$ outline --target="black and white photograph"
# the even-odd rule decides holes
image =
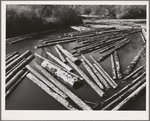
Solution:
[[[86,120],[138,120],[149,120],[149,73],[149,12],[149,1],[73,1],[75,2],[67,1],[2,1],[1,8],[2,6],[1,17],[2,22],[1,41],[1,54],[2,58],[1,65],[1,107],[3,120],[31,120],[35,119],[42,120],[77,120],[81,119]]]

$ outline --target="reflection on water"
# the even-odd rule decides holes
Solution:
[[[65,108],[37,86],[32,82],[29,79],[25,78],[22,82],[11,95],[7,98],[6,103],[6,109],[11,110],[64,110]],[[50,38],[53,36],[60,35],[63,33],[72,31],[74,30],[68,29],[63,29],[61,30],[41,35],[33,39],[24,40],[11,45],[7,45],[6,50],[7,54],[16,51],[20,53],[22,53],[27,50],[29,50],[34,53],[34,52],[37,53],[50,60],[55,61],[46,55],[45,51],[48,51],[55,55],[55,56],[59,58],[53,47],[40,48],[40,49],[35,50],[33,46],[38,45],[42,43],[41,39]],[[118,50],[120,61],[121,67],[121,71],[123,72],[131,61],[136,55],[138,51],[139,51],[143,44],[140,35],[133,35],[135,36],[130,36],[131,40],[131,42],[120,49]],[[83,100],[87,100],[93,102],[98,102],[102,101],[107,98],[103,98],[99,97],[85,82],[85,86],[77,90],[73,90],[73,89],[66,85],[69,89],[77,95]],[[111,66],[110,57],[105,60],[105,61],[101,62],[102,67],[107,71],[110,76],[112,76],[111,70]],[[145,109],[145,93],[140,97],[144,97],[139,99],[143,100],[142,101],[135,103],[137,108],[135,109]],[[120,84],[120,80],[115,81],[119,84],[118,88],[112,91],[107,92],[108,96],[110,96],[115,93],[122,88],[128,83],[130,83],[130,81],[126,83]],[[72,42],[74,43],[69,43],[63,44],[63,47],[68,50],[71,51],[72,47],[73,47],[81,43]],[[92,52],[84,55],[93,63],[89,55],[92,54],[94,58],[98,59],[101,56],[98,52],[93,54]],[[37,57],[33,60],[40,64],[43,60]],[[145,59],[141,59],[136,68],[143,64]],[[89,75],[85,68],[84,68],[82,64],[79,67],[88,75]],[[135,105],[133,104],[132,104],[134,109]],[[131,111],[132,110],[132,106],[130,106]],[[78,74],[77,72],[74,73]],[[31,64],[33,67],[32,63]],[[90,76],[89,77],[92,79]]]

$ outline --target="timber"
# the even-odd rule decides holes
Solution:
[[[127,80],[134,75],[139,71],[145,66],[145,64],[141,66],[134,71],[123,79],[123,81],[126,81]]]
[[[29,71],[26,71],[16,82],[14,85],[12,85],[10,89],[5,93],[5,97],[7,98],[17,87],[22,81],[25,77]]]
[[[111,59],[112,71],[112,76],[113,74],[112,78],[114,79],[117,79],[116,70],[115,64],[114,61],[114,57],[112,53],[111,55]]]
[[[70,72],[64,68],[53,62],[47,59],[36,53],[34,53],[34,55],[40,58],[49,62],[50,63],[51,63],[56,66],[62,69],[68,73],[80,79],[81,80],[83,80],[83,78],[71,72]]]
[[[116,111],[120,109],[130,101],[132,100],[140,94],[146,87],[146,82],[144,83],[138,88],[127,97],[115,107],[111,110]]]
[[[6,61],[6,66],[10,63],[15,59],[20,56],[18,55],[20,54],[17,54],[13,56],[13,57]]]
[[[75,70],[82,76],[92,89],[101,97],[105,96],[106,94],[94,83],[93,83],[89,77],[77,66],[68,58],[66,58],[66,59]]]
[[[86,104],[78,97],[73,93],[65,86],[59,81],[56,79],[49,73],[43,68],[38,64],[36,63],[33,64],[37,67],[35,68],[37,68],[44,74],[47,79],[48,79],[59,88],[71,99],[73,99],[71,100],[75,102],[73,103],[76,103],[81,109],[86,110],[92,110],[91,107]]]
[[[25,60],[25,58],[22,60],[13,67],[8,71],[6,72],[6,76],[7,75],[11,72],[19,65]]]
[[[41,65],[43,65],[41,66],[47,69],[47,70],[58,77],[62,79],[62,81],[75,89],[79,89],[82,85],[81,81],[76,77],[68,73],[60,68],[59,68],[56,66],[52,64],[47,61],[43,61]]]
[[[104,86],[102,84],[93,72],[91,68],[90,68],[88,64],[86,64],[86,63],[82,58],[82,63],[85,68],[89,73],[95,82],[100,88],[100,89],[104,89]]]
[[[93,60],[95,64],[93,65],[98,65],[94,67],[97,67],[98,70],[102,72],[100,73],[104,75],[102,76],[105,76],[105,79],[108,81],[109,85],[110,83],[113,88],[117,88],[118,85],[116,83],[108,74],[102,67],[93,57],[93,56],[90,55],[91,59]]]
[[[12,53],[6,57],[6,61],[7,61],[15,55],[20,53],[16,52],[14,52]]]
[[[26,71],[27,70],[23,69],[19,71],[8,83],[6,83],[5,89],[6,93],[17,81]]]
[[[12,71],[6,76],[6,83],[20,70],[26,65],[31,62],[34,58],[34,57],[35,56],[31,55],[27,58],[21,63]]]
[[[131,87],[134,85],[141,79],[145,76],[146,72],[145,72],[142,74],[130,83],[123,88],[121,90],[110,97],[102,102],[100,103],[103,105],[105,105],[112,101],[112,100],[116,98],[120,95],[125,92]]]
[[[81,63],[81,62],[78,58],[74,57],[71,53],[62,47],[62,46],[58,44],[56,45],[61,51],[62,52],[70,59],[72,60],[70,61],[73,61],[78,67]]]
[[[142,39],[145,44],[146,42],[145,38],[143,34],[140,34]]]
[[[50,52],[46,52],[47,56],[48,55],[58,63],[69,71],[72,72],[73,70],[73,69],[64,63],[52,54]]]
[[[106,80],[105,82],[105,79],[103,77],[98,71],[91,63],[84,55],[81,55],[82,57],[87,63],[91,68],[98,78],[100,82],[104,85],[107,90],[109,90],[111,88],[109,84],[108,84]]]
[[[122,43],[121,43],[117,46],[108,52],[103,56],[102,55],[99,59],[99,62],[101,62],[107,58],[116,50],[122,47],[130,42],[130,39],[128,39],[128,40]]]
[[[102,110],[106,110],[110,109],[117,103],[121,101],[125,98],[127,97],[125,96],[127,96],[137,89],[142,83],[143,85],[143,81],[144,83],[146,79],[144,77],[142,80],[138,82],[134,85],[121,95],[117,98],[104,107]]]
[[[39,73],[29,65],[26,65],[26,68],[38,78],[50,88],[60,95],[62,97],[65,99],[69,98],[68,97],[65,93],[64,95],[64,92],[63,92],[57,87],[47,79]]]
[[[139,71],[130,78],[132,79],[136,79],[141,73],[142,75],[143,70],[141,70]]]
[[[120,65],[118,53],[117,51],[114,51],[114,56],[116,67],[117,76],[120,80],[122,77]]]
[[[28,50],[22,54],[17,58],[10,63],[6,66],[6,72],[9,70],[15,65],[19,62],[24,58],[29,57],[27,56],[31,55],[31,51]]]
[[[65,107],[70,110],[78,110],[70,104],[69,103],[68,101],[55,92],[51,89],[44,83],[37,78],[37,77],[30,73],[29,73],[25,76],[28,78],[37,85],[43,90],[56,100],[60,103]]]
[[[66,63],[67,62],[65,58],[63,56],[59,50],[55,45],[54,47],[56,51],[63,63]]]
[[[137,64],[141,57],[141,56],[146,48],[146,45],[144,45],[138,53],[131,62],[128,66],[124,73],[126,75],[130,74],[133,70]]]

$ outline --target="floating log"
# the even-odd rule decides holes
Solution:
[[[6,72],[6,76],[11,72],[19,65],[25,60],[25,58],[23,59],[13,67],[8,71]]]
[[[138,82],[134,85],[121,95],[117,98],[104,107],[102,110],[105,110],[112,109],[116,103],[118,103],[124,99],[134,91],[144,82],[145,82],[146,79],[144,77],[142,80]]]
[[[90,86],[92,88],[93,88],[94,91],[101,97],[105,96],[106,95],[96,84],[92,82],[88,76],[78,67],[68,58],[66,58],[66,59],[75,70],[81,75]]]
[[[7,84],[6,82],[5,88],[6,93],[17,81],[25,72],[27,70],[23,69],[19,71]]]
[[[147,33],[145,29],[142,29],[142,33],[144,37],[145,40],[147,41],[148,40],[147,35]]]
[[[28,78],[41,88],[43,90],[51,96],[65,107],[70,110],[78,110],[70,104],[69,103],[68,101],[55,92],[51,89],[44,83],[41,81],[36,77],[32,74],[30,73],[29,73],[25,76]]]
[[[18,57],[19,57],[19,54],[14,55],[13,57],[6,61],[6,66]]]
[[[91,68],[87,65],[85,61],[82,59],[82,63],[83,65],[89,73],[95,82],[100,88],[100,89],[104,89],[104,87],[96,76],[93,72]]]
[[[81,81],[76,77],[75,77],[71,75],[65,71],[52,64],[45,60],[46,61],[43,61],[41,65],[42,65],[42,67],[46,68],[48,71],[55,75],[63,80],[63,82],[67,84],[75,89],[79,89],[82,85]]]
[[[133,92],[121,102],[115,107],[111,110],[116,111],[120,109],[130,101],[132,100],[140,94],[146,87],[146,82],[144,83]]]
[[[97,71],[98,69],[100,73],[104,75],[103,76],[107,81],[113,88],[117,88],[118,85],[116,83],[108,74],[102,67],[93,57],[93,56],[90,55],[91,59],[93,60],[95,64],[93,64],[97,69]]]
[[[51,63],[59,68],[60,68],[70,74],[80,79],[81,80],[83,80],[83,78],[71,72],[70,72],[64,68],[49,60],[43,57],[36,53],[34,55],[40,58],[49,62],[50,63]]]
[[[112,53],[111,55],[111,59],[112,71],[112,76],[113,74],[112,78],[114,79],[117,79],[116,70],[115,64],[114,61],[114,57]]]
[[[98,71],[91,63],[84,55],[81,55],[82,57],[87,63],[91,68],[93,71],[97,76],[100,82],[104,85],[106,89],[110,89],[111,87],[110,86],[100,73]]]
[[[142,47],[142,48],[134,58],[128,66],[125,72],[123,73],[126,75],[130,74],[137,64],[140,59],[143,52],[146,48],[146,45]]]
[[[143,34],[140,34],[142,39],[145,44],[146,42],[146,40]]]
[[[78,97],[73,93],[65,86],[56,79],[49,73],[43,68],[38,64],[36,63],[33,64],[45,75],[46,79],[47,78],[54,84],[59,88],[67,95],[71,98],[69,99],[73,99],[71,100],[75,102],[73,103],[76,103],[81,109],[86,110],[92,110],[91,107],[90,107],[86,104]]]
[[[59,50],[55,45],[54,47],[57,53],[62,61],[62,62],[66,63],[67,62],[65,58],[63,56]]]
[[[100,103],[103,105],[105,105],[109,103],[110,102],[112,102],[112,100],[118,97],[120,97],[118,96],[125,92],[131,87],[134,85],[141,79],[145,76],[146,72],[145,72],[142,74],[137,78],[123,88],[121,90],[110,97],[102,102]]]
[[[27,56],[31,55],[31,51],[28,50],[22,54],[17,58],[10,63],[6,66],[6,72],[9,70],[15,65],[19,62],[24,58],[29,57]]]
[[[26,65],[31,62],[34,58],[34,57],[35,56],[31,55],[27,58],[20,64],[12,71],[6,76],[6,83],[20,70]]]
[[[134,75],[139,71],[145,66],[145,64],[141,66],[134,71],[123,79],[123,81],[126,81],[127,80]]]
[[[117,51],[114,51],[114,56],[116,67],[117,76],[120,80],[122,77],[120,65],[119,59]]]
[[[131,77],[131,79],[136,79],[141,73],[142,75],[143,70],[139,70],[136,74]]]
[[[101,62],[107,58],[116,50],[122,47],[131,41],[130,40],[129,38],[128,40],[124,42],[119,44],[119,45],[108,52],[106,52],[108,53],[98,59],[99,61],[100,62]]]
[[[27,71],[17,80],[16,80],[15,84],[13,84],[9,90],[5,93],[5,94],[6,99],[16,88],[21,82],[25,77],[29,71]]]
[[[20,53],[17,52],[15,52],[11,53],[8,57],[7,55],[6,60],[7,61],[15,55]]]
[[[58,63],[69,71],[72,72],[73,70],[73,69],[64,63],[53,55],[49,52],[46,52],[47,54],[48,55]]]
[[[77,58],[73,56],[70,52],[64,49],[61,45],[57,44],[56,46],[70,59],[78,66],[81,64],[81,61]]]
[[[68,97],[65,93],[64,95],[64,92],[63,92],[57,87],[47,79],[44,77],[30,66],[31,65],[26,65],[26,68],[37,77],[49,87],[52,89],[62,97],[65,99],[69,98]]]

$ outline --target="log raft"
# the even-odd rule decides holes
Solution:
[[[65,86],[60,82],[56,79],[42,67],[38,64],[36,63],[33,64],[37,67],[35,68],[37,68],[44,74],[46,78],[47,78],[54,84],[59,88],[71,99],[73,99],[71,100],[75,102],[73,103],[76,103],[81,109],[86,110],[92,110],[92,108],[86,104],[78,97],[73,93]]]

